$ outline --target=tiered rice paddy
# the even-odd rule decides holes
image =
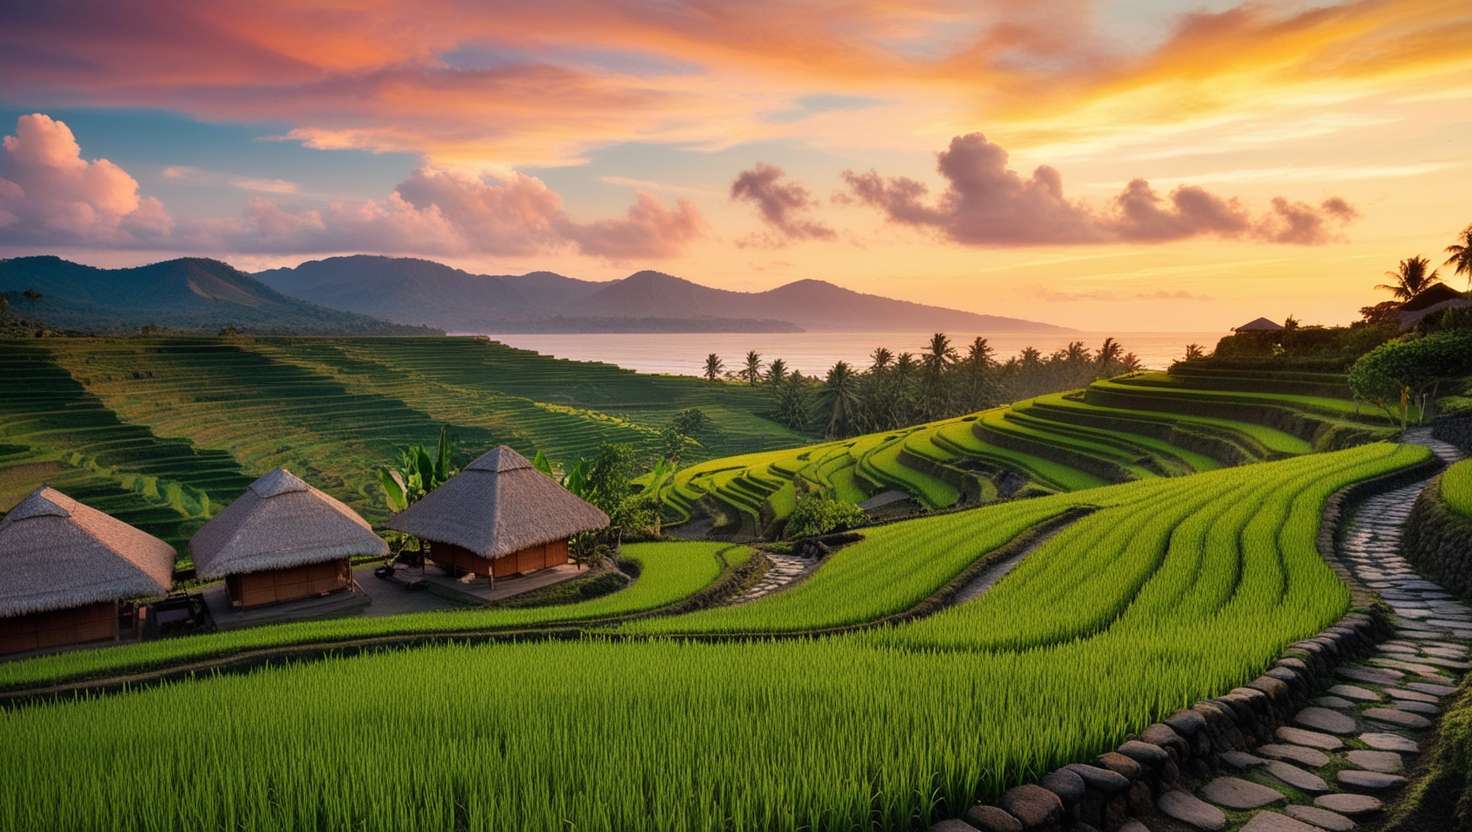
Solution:
[[[1027,492],[1076,490],[1100,485],[1195,473],[1247,462],[1268,460],[1388,438],[1396,431],[1381,414],[1351,400],[1341,375],[1290,373],[1248,376],[1232,371],[1187,368],[1175,374],[1140,373],[1095,383],[1083,391],[1043,396],[956,419],[780,452],[712,459],[687,468],[657,486],[672,525],[708,516],[722,531],[776,531],[791,510],[799,484],[857,504],[888,490],[909,496],[919,508],[932,509],[985,502],[1018,492],[1021,478]],[[755,470],[767,479],[766,494],[743,486]]]
[[[1375,444],[1344,451],[999,505],[886,526],[836,554],[802,584],[734,610],[717,609],[672,619],[671,632],[779,632],[878,616],[937,589],[999,542],[1076,502],[1098,509],[1040,545],[1017,569],[980,598],[925,619],[832,637],[716,641],[626,633],[571,641],[426,648],[284,667],[95,699],[24,707],[0,717],[11,773],[0,785],[0,826],[19,828],[332,828],[726,829],[907,828],[950,814],[1057,765],[1101,751],[1163,714],[1256,675],[1285,645],[1320,629],[1348,609],[1349,595],[1317,553],[1316,542],[1323,504],[1336,489],[1425,460],[1425,448]]]
[[[0,511],[45,481],[180,547],[203,520],[234,498],[253,477],[282,464],[377,521],[385,514],[372,469],[395,459],[399,447],[415,442],[432,443],[444,426],[458,442],[458,463],[498,443],[564,460],[591,453],[603,442],[628,442],[653,459],[661,432],[681,409],[698,406],[715,425],[693,457],[794,444],[802,437],[757,415],[769,405],[762,392],[739,385],[713,384],[694,379],[636,374],[607,365],[565,361],[472,338],[196,339],[55,339],[5,342],[0,352],[0,373],[6,380],[6,395],[0,398]]]

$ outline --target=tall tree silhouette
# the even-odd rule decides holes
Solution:
[[[858,410],[858,379],[846,362],[838,361],[828,372],[823,386],[819,394],[819,401],[826,420],[825,434],[829,437],[847,436],[854,432]]]
[[[1430,264],[1428,258],[1415,256],[1402,260],[1395,271],[1386,272],[1386,276],[1392,283],[1376,285],[1377,289],[1390,291],[1397,300],[1409,301],[1431,286],[1440,282],[1439,273],[1434,270],[1428,271]]]
[[[1444,249],[1450,256],[1443,265],[1453,266],[1453,274],[1464,275],[1468,278],[1469,289],[1472,289],[1472,225],[1468,225],[1460,234],[1456,242]]]
[[[714,381],[719,380],[724,368],[724,363],[716,353],[709,353],[706,359],[704,370],[704,377],[709,380]]]
[[[750,385],[755,386],[761,379],[761,371],[762,365],[760,354],[753,350],[746,354],[743,368],[741,372],[742,377],[745,378]]]
[[[925,419],[937,419],[948,410],[947,372],[959,358],[948,337],[943,333],[936,332],[932,337],[921,359],[922,365],[922,410]]]
[[[777,386],[781,385],[786,380],[787,374],[787,369],[785,361],[781,358],[777,358],[772,360],[768,366],[765,378],[770,385]]]

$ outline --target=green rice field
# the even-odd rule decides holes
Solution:
[[[653,459],[661,432],[681,409],[698,406],[715,425],[693,458],[792,445],[804,438],[760,416],[768,404],[760,390],[681,377],[636,374],[609,365],[559,360],[475,338],[75,338],[0,342],[0,377],[6,378],[6,395],[0,398],[0,511],[43,482],[163,538],[180,550],[194,530],[256,477],[281,464],[376,521],[387,515],[372,470],[396,458],[397,449],[414,442],[432,443],[443,426],[457,441],[457,463],[504,442],[529,456],[539,450],[558,461],[592,453],[602,442],[626,442]]]
[[[768,536],[779,533],[799,490],[813,490],[857,504],[889,491],[909,498],[910,510],[929,510],[989,502],[1017,494],[1075,491],[1103,485],[1185,475],[1249,462],[1278,459],[1394,437],[1397,429],[1373,408],[1353,401],[1341,375],[1292,373],[1250,376],[1189,366],[1175,374],[1143,372],[1097,382],[1080,391],[1045,395],[974,414],[883,434],[874,434],[780,451],[715,458],[690,465],[649,486],[659,493],[668,523],[704,522],[719,532]]]
[[[1443,500],[1455,511],[1466,517],[1472,518],[1472,460],[1464,460],[1450,466],[1444,473],[1441,480],[1440,493]]]
[[[1094,755],[1168,712],[1251,679],[1286,645],[1324,627],[1349,609],[1350,595],[1316,550],[1323,505],[1338,488],[1427,460],[1425,448],[1375,443],[1344,450],[1017,500],[872,528],[794,587],[746,604],[595,627],[573,640],[423,647],[307,662],[87,699],[22,706],[0,715],[11,772],[0,784],[0,828],[132,829],[503,828],[547,829],[907,829],[931,823],[1060,764]],[[1044,541],[986,594],[926,617],[829,636],[777,637],[843,623],[873,621],[926,597],[1010,539],[1076,505],[1094,508]],[[718,558],[746,551],[699,544],[700,570],[649,593],[668,599],[714,577]],[[651,569],[628,589],[591,603],[611,604],[656,573]],[[707,640],[701,633],[748,634],[750,638]],[[766,471],[788,470],[780,459],[765,461]]]

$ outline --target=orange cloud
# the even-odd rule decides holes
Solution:
[[[439,164],[482,166],[578,161],[589,148],[625,140],[718,146],[749,139],[818,136],[825,142],[874,142],[873,133],[765,119],[773,105],[816,93],[847,92],[882,97],[886,110],[829,119],[843,125],[874,119],[955,133],[982,118],[1014,147],[1089,141],[1177,122],[1249,114],[1307,99],[1365,96],[1472,65],[1472,18],[1461,0],[1366,0],[1291,12],[1252,2],[1221,13],[1185,15],[1161,45],[1142,50],[1119,44],[1100,26],[1094,4],[1081,0],[979,4],[947,0],[824,0],[802,4],[765,0],[734,4],[569,1],[484,5],[463,0],[384,0],[364,9],[270,0],[249,3],[154,2],[147,13],[95,0],[78,4],[27,4],[8,13],[0,44],[6,57],[0,92],[28,100],[172,108],[211,118],[288,121],[292,138],[317,146],[419,152]]]

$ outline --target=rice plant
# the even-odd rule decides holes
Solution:
[[[1467,517],[1472,517],[1472,460],[1463,460],[1452,465],[1443,473],[1440,488],[1440,496],[1453,510]]]
[[[1348,608],[1348,593],[1320,557],[1315,542],[1324,501],[1340,487],[1425,460],[1423,447],[1375,445],[1175,479],[1160,479],[896,524],[837,555],[805,584],[751,604],[743,615],[781,627],[800,614],[781,598],[805,586],[812,621],[824,621],[823,603],[876,591],[916,570],[931,586],[985,545],[987,530],[1085,498],[1099,509],[1053,537],[983,597],[929,618],[845,636],[709,642],[629,634],[572,641],[431,647],[314,662],[187,682],[104,698],[29,706],[0,715],[11,775],[0,781],[0,827],[90,829],[526,828],[730,830],[863,828],[906,829],[931,823],[1063,762],[1094,755],[1167,712],[1244,682],[1289,644],[1327,625]]]

